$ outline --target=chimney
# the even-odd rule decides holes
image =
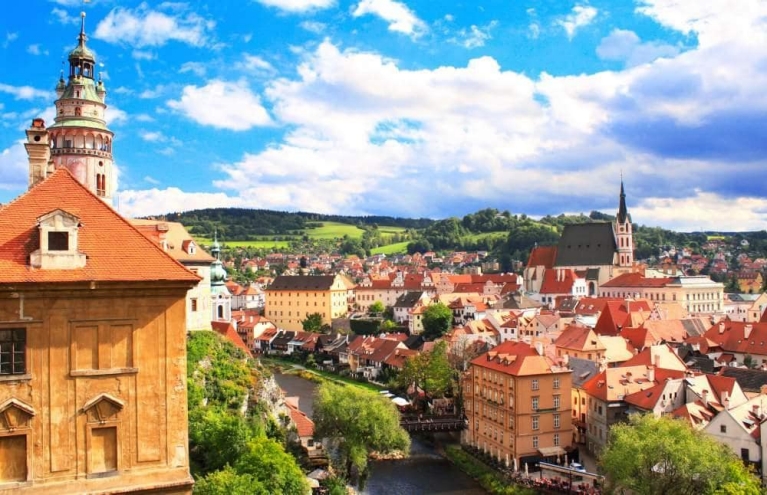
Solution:
[[[655,366],[651,365],[647,367],[647,377],[650,382],[654,382],[655,380]]]
[[[568,366],[569,364],[569,354],[565,354],[562,359],[564,366]]]
[[[651,362],[654,367],[659,367],[660,365],[660,357],[658,354],[654,353],[652,353],[651,356]]]
[[[750,324],[748,324],[744,326],[744,339],[749,339],[753,329],[753,326]]]
[[[633,376],[631,372],[626,372],[625,376],[628,383],[632,383],[632,378]]]
[[[752,412],[754,416],[759,417],[760,417],[760,405],[758,404],[753,404],[752,407]]]
[[[724,322],[721,322],[717,325],[719,326],[718,331],[719,334],[723,334],[725,330],[725,326]]]
[[[727,391],[723,391],[722,394],[722,399],[723,405],[728,411],[730,407],[729,393]]]
[[[707,407],[708,405],[708,397],[709,391],[707,390],[703,390],[702,393],[702,400],[704,407]]]

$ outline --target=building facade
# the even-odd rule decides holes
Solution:
[[[541,460],[555,461],[567,453],[573,441],[573,433],[571,425],[571,371],[546,356],[540,343],[532,346],[526,343],[507,341],[473,360],[462,381],[465,411],[469,422],[468,429],[462,433],[462,442],[482,450],[506,465],[521,469],[525,463],[531,466]]]
[[[57,170],[23,195],[0,209],[0,333],[0,492],[47,494],[72,493],[149,493],[190,494],[193,482],[189,471],[186,382],[185,302],[187,292],[200,278],[176,262],[85,187],[67,170]]]
[[[304,329],[302,323],[310,314],[319,313],[322,317],[323,324],[331,324],[333,319],[343,317],[348,313],[349,301],[349,291],[352,286],[351,282],[342,275],[324,276],[298,275],[300,276],[278,276],[266,289],[266,303],[265,316],[280,328],[296,331]]]

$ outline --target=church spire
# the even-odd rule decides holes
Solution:
[[[618,213],[617,216],[617,223],[626,223],[629,219],[626,204],[626,197],[622,177],[621,179],[620,200]]]

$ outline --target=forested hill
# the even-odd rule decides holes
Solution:
[[[256,239],[260,236],[287,235],[302,235],[305,230],[312,228],[323,222],[332,222],[346,224],[363,228],[367,226],[384,225],[406,229],[423,229],[435,221],[430,219],[414,219],[384,216],[355,216],[329,215],[301,212],[285,212],[255,209],[229,208],[210,208],[166,215],[163,219],[182,223],[198,237],[212,238],[215,230],[229,239],[246,240]]]

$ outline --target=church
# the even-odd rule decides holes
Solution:
[[[537,246],[532,250],[524,272],[524,290],[529,293],[540,294],[546,299],[543,303],[553,303],[554,297],[567,295],[582,296],[595,296],[599,294],[599,287],[616,276],[634,271],[634,250],[631,218],[627,209],[624,185],[621,179],[618,213],[614,222],[594,222],[566,225],[556,246]]]
[[[29,190],[0,209],[0,456],[0,493],[60,494],[65,493],[141,493],[192,494],[188,449],[185,304],[188,291],[202,280],[111,208],[113,193],[112,133],[104,123],[106,89],[95,77],[96,57],[86,45],[84,14],[78,44],[69,54],[69,73],[66,82],[63,74],[58,84],[55,122],[47,129],[42,119],[35,119],[27,132],[26,146],[29,157]]]

